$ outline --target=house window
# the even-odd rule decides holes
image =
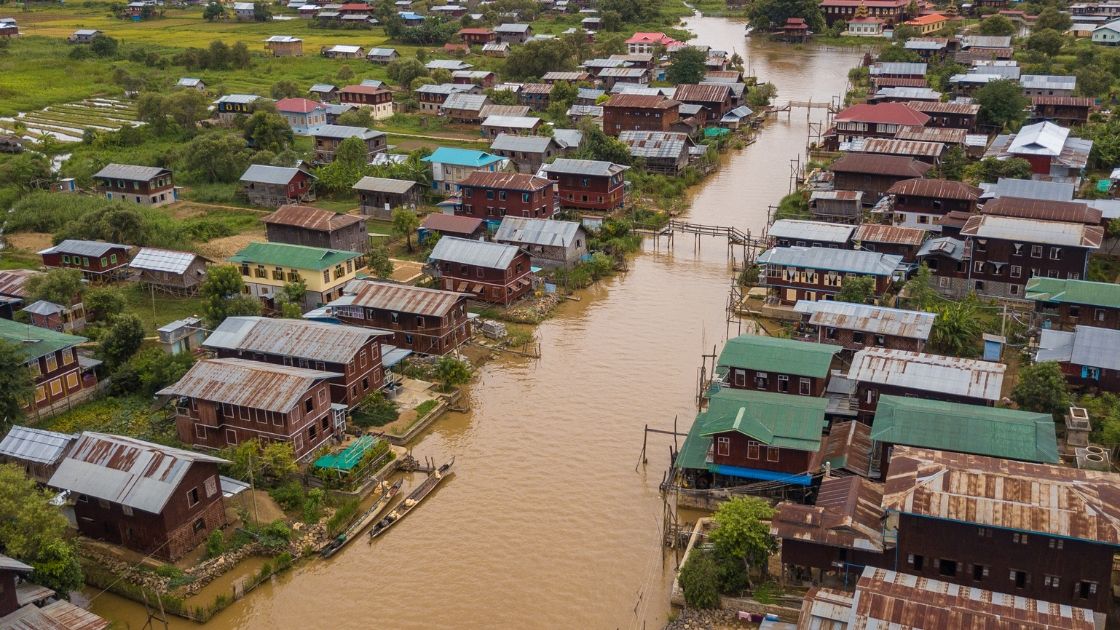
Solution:
[[[789,376],[782,374],[778,376],[778,391],[784,393],[789,393]]]
[[[733,370],[734,378],[734,382],[735,386],[740,388],[745,387],[745,383],[746,377],[745,371],[736,369]]]
[[[799,395],[806,396],[811,395],[811,380],[808,378],[801,378],[799,382]]]
[[[1011,569],[1009,572],[1009,578],[1011,582],[1013,582],[1015,587],[1020,589],[1025,588],[1029,581],[1029,575],[1027,572],[1019,570]]]
[[[1039,244],[1031,245],[1031,258],[1042,258],[1043,254],[1043,246]]]
[[[855,331],[852,335],[852,339],[853,343],[860,344],[865,344],[865,332]]]
[[[206,440],[206,429],[205,425],[195,424],[195,433],[196,439],[202,440]]]
[[[992,537],[992,528],[980,527],[977,531],[979,537],[988,537],[988,538]]]
[[[1051,247],[1050,249],[1049,256],[1051,260],[1061,260],[1061,248],[1057,247]]]
[[[779,462],[779,453],[780,449],[776,447],[767,446],[767,462]]]
[[[1013,543],[1026,545],[1028,542],[1028,534],[1013,533]]]
[[[985,565],[975,564],[972,567],[972,579],[975,581],[981,581],[989,575],[989,567]]]
[[[984,261],[974,261],[974,273],[983,273],[984,269]]]
[[[62,391],[62,379],[55,379],[50,382],[50,389],[52,396],[56,396],[61,395]]]
[[[192,532],[196,533],[203,530],[205,528],[205,524],[204,519],[200,518],[194,521],[192,525]]]
[[[768,385],[768,374],[764,372],[757,372],[755,378],[756,389],[767,389]]]
[[[1052,588],[1058,588],[1060,584],[1060,580],[1059,576],[1045,575],[1044,578],[1044,586]]]
[[[188,507],[192,507],[199,503],[199,490],[196,486],[187,492],[187,499]]]
[[[322,273],[323,281],[325,283],[329,283],[330,281],[330,271],[325,269]]]
[[[907,561],[909,565],[913,566],[914,570],[919,571],[923,570],[924,564],[924,558],[922,555],[914,554],[908,554]]]
[[[122,505],[122,514],[125,516],[129,516],[129,517],[133,516],[133,511],[131,507],[127,505]]]
[[[309,413],[313,411],[314,407],[314,401],[312,397],[308,397],[305,401],[304,409],[305,407],[305,412]]]
[[[1097,582],[1089,581],[1079,581],[1077,587],[1077,596],[1082,599],[1087,599],[1092,596],[1096,595],[1098,586]]]
[[[955,577],[957,573],[957,563],[955,560],[941,559],[938,562],[938,571],[940,575],[948,577]]]
[[[1010,265],[1010,278],[1020,278],[1022,274],[1022,266]]]
[[[1063,549],[1064,541],[1060,539],[1051,538],[1049,541],[1049,548],[1059,550]]]
[[[730,456],[730,438],[726,437],[717,437],[717,455],[724,457]]]
[[[237,434],[236,430],[231,428],[227,428],[225,432],[225,437],[227,445],[232,445],[237,444]]]
[[[1095,321],[1100,322],[1105,321],[1106,315],[1106,311],[1103,309],[1094,309],[1094,317]]]
[[[316,438],[318,433],[317,432],[317,427],[313,424],[311,424],[308,429],[309,441],[313,442]]]
[[[759,459],[759,454],[760,444],[755,441],[748,441],[748,459]]]

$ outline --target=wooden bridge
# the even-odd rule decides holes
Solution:
[[[808,118],[814,109],[822,109],[827,111],[831,115],[838,113],[841,109],[841,104],[835,99],[831,99],[827,101],[788,101],[784,105],[778,104],[773,105],[767,110],[767,114],[778,114],[783,112],[790,116],[793,109],[805,109]]]
[[[728,258],[732,261],[736,270],[741,265],[745,267],[752,262],[759,251],[765,250],[768,246],[768,242],[764,235],[760,237],[753,236],[749,230],[744,231],[732,226],[724,226],[697,224],[678,220],[671,220],[668,224],[655,234],[655,246],[660,246],[661,240],[664,236],[670,249],[674,244],[674,235],[678,233],[691,234],[695,239],[695,245],[698,249],[701,236],[710,236],[720,238],[726,238]],[[736,248],[741,248],[742,253],[741,257],[736,257]]]

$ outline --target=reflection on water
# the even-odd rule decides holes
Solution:
[[[672,578],[659,546],[662,505],[657,488],[668,462],[668,442],[650,437],[648,468],[637,468],[644,424],[668,428],[679,415],[683,432],[691,422],[700,354],[721,343],[726,333],[724,309],[730,275],[724,242],[704,237],[697,251],[692,240],[681,236],[672,251],[654,251],[651,241],[625,274],[580,294],[581,301],[564,303],[555,317],[538,328],[542,358],[501,360],[486,364],[472,389],[470,413],[446,416],[415,448],[415,454],[442,461],[455,454],[457,475],[399,527],[372,545],[354,543],[328,563],[313,561],[262,587],[209,622],[214,628],[620,628],[661,627],[669,611],[667,592]],[[766,224],[766,209],[788,191],[791,159],[803,151],[808,129],[804,111],[768,124],[753,146],[732,156],[695,196],[690,218],[701,223],[731,225],[758,233]],[[701,43],[741,53],[759,78],[777,84],[780,100],[826,100],[843,90],[848,68],[857,62],[856,55],[745,41],[741,24],[721,19],[695,18],[688,22]],[[139,629],[144,620],[142,608],[106,594],[95,601],[94,611]]]

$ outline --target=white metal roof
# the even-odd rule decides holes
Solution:
[[[1062,151],[1069,136],[1070,130],[1047,121],[1022,127],[1012,140],[1007,152],[1017,154],[1036,155],[1056,157],[1061,155]]]
[[[41,255],[45,254],[60,253],[85,256],[101,256],[113,249],[118,248],[127,250],[130,246],[98,241],[91,241],[71,239],[66,239],[54,246],[37,252]]]
[[[856,330],[869,333],[927,340],[937,314],[926,312],[897,309],[871,305],[840,302],[828,300],[820,301],[799,300],[794,307],[795,311],[810,315],[809,321],[812,325]]]
[[[502,221],[494,237],[495,241],[521,245],[532,245],[570,247],[576,239],[581,230],[581,224],[576,222],[518,217],[507,215]]]
[[[768,230],[768,235],[774,238],[793,239],[814,242],[846,243],[850,238],[856,226],[816,221],[785,219],[781,219],[774,222]]]
[[[23,461],[45,464],[54,464],[63,456],[69,446],[78,436],[74,435],[15,425],[10,430],[0,443],[0,455]]]
[[[129,264],[130,268],[168,272],[175,274],[181,274],[187,271],[198,254],[146,247],[139,250],[139,251]]]
[[[1036,362],[1050,361],[1067,362],[1080,366],[1086,366],[1114,370],[1120,369],[1120,331],[1090,326],[1078,325],[1073,332],[1068,332],[1046,329],[1042,331]]]
[[[898,268],[902,261],[902,257],[863,250],[853,250],[819,247],[776,247],[762,253],[756,260],[757,264],[777,265],[801,268],[880,276],[889,276]]]
[[[1000,363],[882,348],[867,348],[856,352],[847,377],[853,381],[873,383],[909,389],[928,391],[993,401],[999,400],[1006,366]]]
[[[507,269],[520,250],[515,246],[491,242],[470,240],[454,237],[444,236],[438,241],[429,258],[435,261],[443,261],[488,268],[499,269]]]
[[[524,116],[491,115],[486,118],[481,125],[486,126],[526,129],[531,129],[540,124],[542,119],[536,117]]]
[[[362,50],[361,46],[357,45],[333,45],[326,52],[344,54],[356,54]]]
[[[1031,89],[1070,90],[1074,90],[1076,86],[1076,76],[1056,75],[1043,75],[1025,74],[1020,77],[1020,84],[1022,88]]]
[[[1065,246],[1097,248],[1101,245],[1100,227],[1082,224],[994,215],[973,215],[961,230],[961,235],[979,238],[990,238]]]

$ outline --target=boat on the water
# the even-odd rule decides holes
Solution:
[[[328,558],[335,554],[356,537],[367,527],[377,519],[386,508],[391,501],[399,492],[403,484],[403,479],[395,482],[392,486],[388,486],[383,480],[381,484],[382,493],[378,500],[367,510],[344,532],[333,539],[319,551],[322,558]]]
[[[454,456],[451,460],[429,474],[427,478],[415,489],[391,512],[375,524],[369,533],[370,541],[384,533],[414,509],[445,479],[451,474],[451,469],[454,463]]]

